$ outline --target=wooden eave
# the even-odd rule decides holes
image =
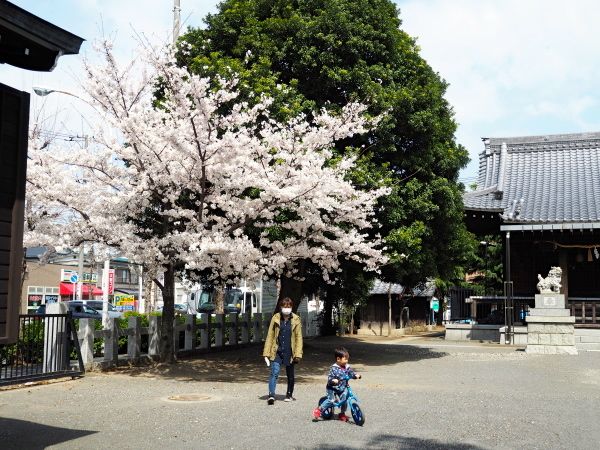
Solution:
[[[4,63],[28,70],[41,71],[52,71],[61,55],[78,54],[83,39],[32,14],[5,0],[0,0],[0,63]]]

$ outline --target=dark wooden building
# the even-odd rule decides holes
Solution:
[[[406,289],[402,285],[375,280],[374,284],[369,293],[369,297],[358,313],[359,328],[357,333],[368,335],[389,335],[389,320],[391,311],[392,329],[392,334],[397,330],[406,326],[409,321],[416,321],[427,322],[430,318],[430,301],[435,292],[435,286],[432,280],[410,289]]]
[[[21,281],[23,264],[23,223],[29,115],[29,94],[0,83],[0,344],[10,343],[16,340],[20,302]],[[0,63],[12,65],[26,70],[52,71],[61,55],[78,54],[82,39],[37,17],[5,0],[0,0]]]
[[[600,325],[600,212],[600,132],[571,134],[484,139],[485,149],[480,155],[478,186],[476,190],[465,194],[465,217],[468,228],[478,234],[500,233],[504,241],[505,249],[504,268],[510,267],[509,275],[512,282],[515,297],[532,298],[537,292],[538,273],[546,277],[551,266],[560,266],[563,272],[562,290],[579,325]]]

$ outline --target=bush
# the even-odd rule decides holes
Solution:
[[[24,363],[38,363],[42,362],[43,356],[44,330],[44,321],[40,320],[34,320],[23,323],[17,344],[17,351]]]

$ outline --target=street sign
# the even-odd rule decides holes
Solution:
[[[74,284],[78,282],[78,274],[76,273],[72,273],[70,277],[70,282]]]
[[[97,284],[97,280],[98,276],[97,273],[84,272],[81,276],[77,271],[69,269],[61,269],[61,273],[60,282],[70,282],[71,275],[76,274],[78,275],[78,282],[80,281],[83,283]]]
[[[115,269],[109,269],[108,274],[108,292],[109,296],[114,294],[115,276]]]
[[[431,309],[435,312],[437,313],[439,310],[439,301],[438,299],[434,297],[431,301]]]

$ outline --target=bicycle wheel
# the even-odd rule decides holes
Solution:
[[[330,407],[325,409],[321,412],[321,417],[326,420],[332,419],[333,415],[333,407]],[[318,405],[321,406],[322,403],[326,400],[327,400],[327,396],[324,396],[319,399]]]
[[[350,406],[351,414],[355,423],[360,426],[364,425],[365,420],[365,416],[358,404],[355,401],[351,400],[350,402]]]

